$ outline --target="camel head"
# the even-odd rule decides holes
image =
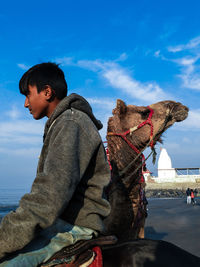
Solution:
[[[131,131],[126,136],[129,141],[140,151],[151,141],[149,140],[153,138],[151,142],[151,146],[155,145],[157,141],[162,141],[161,138],[162,133],[164,132],[171,126],[176,122],[184,121],[187,117],[189,109],[185,106],[178,102],[172,101],[163,101],[153,104],[149,106],[144,106],[126,105],[123,101],[118,99],[116,107],[113,111],[113,116],[109,118],[107,132],[108,146],[110,153],[111,160],[112,159],[120,162],[119,165],[125,160],[124,150],[128,152],[126,158],[132,153],[130,149],[125,142],[122,138],[118,136],[111,135],[108,133],[125,133]],[[137,129],[137,126],[146,121],[148,117],[152,126],[148,124],[143,125],[142,127]],[[116,154],[119,154],[120,159],[116,160]]]

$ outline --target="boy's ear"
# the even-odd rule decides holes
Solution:
[[[46,98],[47,102],[48,101],[54,100],[53,99],[55,95],[55,94],[52,88],[48,85],[46,85],[44,89],[44,94]]]

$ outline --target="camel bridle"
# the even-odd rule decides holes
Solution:
[[[128,140],[127,135],[128,135],[132,136],[133,132],[134,132],[139,129],[146,125],[146,124],[150,125],[151,129],[150,136],[150,146],[153,150],[154,145],[153,142],[153,127],[152,118],[154,111],[153,109],[148,106],[147,108],[148,108],[150,112],[148,118],[143,122],[138,125],[131,128],[123,133],[109,132],[108,131],[107,136],[118,136],[122,138],[128,145],[128,146],[138,154],[140,154],[142,157],[142,159],[145,163],[145,156],[137,149],[135,145],[134,145]]]
[[[157,136],[164,130],[167,123],[168,122],[171,115],[172,110],[168,107],[166,111],[166,116],[164,121],[161,125],[157,132],[153,135],[153,128],[152,117],[154,113],[154,111],[150,106],[146,107],[148,108],[150,112],[148,118],[143,122],[138,125],[131,128],[125,132],[123,133],[107,132],[107,137],[115,136],[119,136],[120,137],[127,143],[129,147],[137,153],[137,155],[123,170],[119,172],[119,177],[122,177],[127,171],[136,161],[141,155],[142,159],[142,163],[135,169],[133,173],[132,173],[126,177],[123,178],[124,182],[128,181],[130,177],[132,177],[142,166],[142,168],[146,165],[146,161],[152,154],[153,153],[155,158],[156,156],[156,152],[154,146],[154,142]],[[146,145],[141,151],[127,139],[127,135],[131,135],[137,130],[148,124],[149,125],[150,125],[151,130],[150,134],[150,138],[148,143]],[[145,158],[143,151],[149,146],[150,146],[152,151],[151,151],[149,155]],[[144,181],[143,175],[141,175],[139,183],[145,182]],[[129,187],[130,191],[131,190],[135,182],[133,181]],[[111,166],[110,161],[109,164]],[[106,152],[109,153],[109,152],[110,151]]]

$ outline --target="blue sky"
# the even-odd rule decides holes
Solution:
[[[199,157],[200,153],[200,109],[199,105],[200,93],[200,22],[199,18],[200,2],[196,1],[149,0],[115,1],[64,0],[50,1],[19,1],[2,1],[0,11],[0,136],[0,178],[1,188],[6,187],[29,189],[35,176],[38,158],[42,144],[43,129],[46,119],[39,121],[34,121],[28,111],[23,108],[24,96],[19,94],[18,83],[23,73],[30,67],[38,63],[50,61],[59,63],[65,73],[69,88],[69,93],[76,92],[88,99],[92,106],[95,114],[104,123],[104,128],[101,132],[103,139],[105,138],[107,120],[115,106],[116,99],[120,98],[128,104],[143,105],[148,105],[158,101],[168,99],[182,102],[190,108],[190,114],[186,121],[178,124],[167,131],[164,135],[164,145],[172,159],[173,167],[200,167]],[[148,164],[150,170],[156,174],[156,166],[151,165],[151,159]],[[156,147],[159,155],[160,145]]]

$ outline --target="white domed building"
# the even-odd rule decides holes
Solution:
[[[158,177],[151,177],[151,180],[158,183],[165,183],[169,182],[172,183],[185,183],[183,182],[189,183],[187,182],[195,183],[199,183],[200,181],[200,168],[173,168],[171,159],[167,152],[166,148],[161,148],[161,152],[158,161]]]
[[[172,168],[172,162],[170,156],[168,154],[166,149],[165,148],[161,148],[161,151],[158,162],[158,178],[162,180],[164,179],[166,183],[167,182],[171,182],[173,178],[177,177],[176,176],[176,172],[174,168]]]

